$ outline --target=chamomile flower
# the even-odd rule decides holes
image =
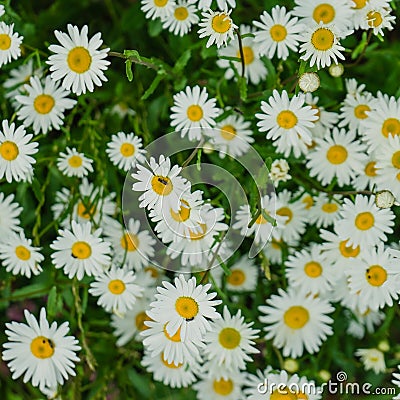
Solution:
[[[340,187],[349,184],[351,180],[356,176],[357,172],[363,169],[363,163],[367,157],[365,153],[366,151],[365,146],[356,140],[356,135],[354,131],[347,132],[343,129],[339,130],[337,128],[333,128],[332,132],[324,138],[316,138],[317,145],[307,154],[307,166],[310,170],[310,176],[315,177],[324,185],[330,184],[335,177]]]
[[[85,156],[84,153],[77,152],[76,148],[72,148],[66,147],[66,153],[60,151],[57,161],[57,168],[65,175],[69,177],[75,176],[79,178],[86,176],[89,172],[93,172],[93,165],[92,167],[93,160]]]
[[[186,281],[182,274],[174,279],[174,285],[166,281],[163,281],[163,287],[157,287],[156,301],[150,304],[151,308],[147,313],[154,321],[167,323],[165,328],[167,333],[171,336],[175,335],[180,328],[180,337],[183,342],[190,341],[197,343],[201,342],[205,333],[211,329],[209,319],[216,319],[221,317],[219,313],[215,311],[215,306],[220,304],[221,300],[213,300],[216,296],[216,292],[208,293],[212,284],[200,285],[196,285],[196,278],[193,277]]]
[[[32,126],[35,134],[43,133],[45,134],[52,129],[59,130],[63,123],[64,111],[73,108],[77,101],[68,98],[69,92],[60,87],[58,83],[54,81],[47,75],[44,86],[38,77],[31,77],[29,85],[24,85],[24,90],[28,93],[25,95],[17,95],[15,99],[20,106],[17,112],[18,117],[26,127]]]
[[[286,60],[289,55],[289,49],[296,53],[298,50],[298,45],[300,38],[300,32],[302,32],[304,28],[303,24],[299,23],[298,18],[294,17],[291,12],[287,12],[285,7],[275,6],[271,11],[271,15],[265,11],[260,16],[261,22],[255,20],[253,23],[258,29],[255,34],[254,42],[259,45],[258,50],[261,55],[267,56],[267,58],[272,59],[275,54],[279,59]]]
[[[354,337],[360,339],[364,337],[366,332],[370,334],[374,333],[377,325],[378,327],[385,318],[385,313],[381,311],[373,311],[368,308],[365,312],[361,312],[357,309],[351,311],[351,313],[349,309],[348,311],[350,315],[349,318],[350,319],[348,329],[347,327],[347,332]]]
[[[188,86],[183,90],[173,96],[174,104],[171,108],[171,126],[182,133],[181,134],[183,138],[187,133],[189,140],[200,140],[202,135],[202,130],[206,130],[212,128],[215,124],[215,118],[219,115],[219,110],[216,106],[216,99],[210,98],[205,87],[201,88],[197,85],[192,88]]]
[[[132,132],[128,134],[123,132],[119,132],[111,137],[111,141],[107,145],[106,153],[107,153],[112,163],[117,167],[126,172],[136,165],[137,162],[142,163],[145,161],[145,150],[143,150],[142,138],[135,136]]]
[[[92,93],[95,85],[102,86],[102,81],[108,81],[103,71],[107,70],[110,63],[106,58],[110,48],[99,49],[103,42],[101,39],[101,33],[95,34],[92,38],[88,39],[88,26],[84,25],[80,32],[77,26],[68,24],[68,34],[57,30],[53,32],[61,45],[50,45],[49,50],[55,54],[51,55],[47,61],[50,66],[51,76],[55,81],[62,80],[62,85],[64,89],[69,90],[78,95],[85,94],[87,90]]]
[[[232,10],[225,8],[224,11],[213,11],[210,9],[202,13],[202,17],[199,23],[200,28],[198,32],[200,38],[209,37],[205,47],[210,47],[214,42],[219,49],[222,45],[226,46],[228,39],[234,39],[234,29],[238,28],[238,26],[234,24],[230,16]]]
[[[228,291],[241,293],[242,292],[252,292],[256,287],[258,279],[258,270],[253,261],[249,259],[247,255],[241,257],[238,261],[234,263],[230,269],[230,274],[226,278],[226,288]]]
[[[376,186],[378,177],[377,162],[377,156],[369,154],[367,158],[363,161],[363,169],[353,178],[352,183],[355,189],[361,191],[367,189],[372,190]]]
[[[21,50],[20,46],[24,37],[19,35],[18,33],[13,31],[14,27],[14,24],[8,25],[1,21],[0,24],[0,67],[3,65],[8,63],[19,58],[21,54]]]
[[[146,18],[154,20],[158,18],[163,19],[173,14],[176,4],[174,0],[141,0],[141,9],[145,14]]]
[[[114,265],[112,265],[111,269],[96,276],[94,281],[90,284],[89,292],[91,295],[99,297],[97,304],[104,308],[108,312],[112,312],[118,314],[123,314],[128,310],[132,309],[138,297],[141,297],[144,289],[136,284],[136,278],[133,272],[123,268],[119,268]]]
[[[57,269],[63,268],[64,272],[70,279],[76,276],[78,280],[82,280],[85,274],[89,276],[95,276],[103,272],[104,268],[109,266],[111,260],[109,256],[110,252],[110,244],[100,239],[101,229],[97,229],[95,232],[91,233],[91,222],[80,224],[72,221],[71,226],[72,229],[59,230],[59,236],[50,246],[54,251],[51,255],[54,264]]]
[[[27,324],[16,322],[6,323],[6,334],[9,340],[3,346],[4,348],[2,356],[4,361],[6,361],[12,373],[12,378],[16,379],[23,375],[24,384],[30,380],[33,386],[39,386],[40,390],[46,387],[55,387],[59,384],[63,384],[67,380],[69,375],[75,376],[75,364],[80,359],[75,355],[81,348],[78,344],[78,340],[72,336],[66,336],[69,329],[69,323],[65,322],[58,327],[55,321],[50,326],[46,318],[46,311],[43,307],[40,312],[40,317],[39,321],[27,310],[23,310]]]
[[[384,354],[379,350],[375,348],[369,349],[356,349],[355,355],[360,357],[363,363],[365,370],[373,370],[377,374],[385,372],[386,368],[384,357]]]
[[[360,28],[365,30],[372,29],[374,35],[378,35],[384,36],[384,29],[393,30],[394,26],[393,25],[396,17],[390,14],[390,7],[386,7],[376,6],[372,4],[367,4],[366,8],[363,8],[361,20],[360,24]]]
[[[380,209],[375,204],[373,195],[369,197],[361,195],[357,195],[354,204],[350,199],[345,198],[340,213],[340,218],[334,225],[335,231],[342,240],[348,240],[347,245],[354,247],[358,246],[365,247],[379,244],[380,241],[387,241],[387,233],[393,233],[393,229],[395,214],[389,209]]]
[[[20,216],[22,209],[17,202],[13,202],[15,195],[11,194],[7,196],[2,192],[0,192],[0,237],[5,238],[9,235],[14,232],[20,231],[22,229],[19,227],[20,221],[19,216]]]
[[[314,205],[310,209],[310,213],[309,218],[318,228],[323,227],[325,228],[332,224],[339,219],[339,213],[340,209],[341,197],[337,195],[332,196],[331,198],[325,193],[320,193],[315,200]]]
[[[260,132],[267,132],[266,138],[274,140],[273,145],[276,147],[278,152],[282,153],[287,157],[292,150],[296,158],[307,152],[307,145],[310,145],[312,141],[312,135],[309,128],[314,127],[314,121],[318,120],[317,111],[312,109],[311,106],[304,106],[305,98],[303,94],[295,95],[289,100],[288,93],[283,89],[281,96],[277,90],[273,90],[273,95],[269,97],[268,102],[262,101],[261,106],[262,113],[257,113],[256,116],[260,121],[256,124],[259,128]]]
[[[32,240],[26,238],[23,232],[19,232],[18,234],[14,233],[5,239],[3,237],[0,243],[0,258],[4,267],[6,268],[7,272],[11,272],[15,275],[21,274],[29,278],[33,275],[37,275],[43,270],[39,264],[44,260],[44,256],[40,252],[40,248],[32,246]]]
[[[196,13],[197,9],[195,4],[197,0],[178,0],[173,9],[173,13],[168,15],[163,18],[163,28],[167,29],[175,35],[184,36],[191,30],[192,26],[198,24],[199,18]]]
[[[32,134],[27,134],[23,125],[18,127],[13,123],[9,124],[8,120],[2,120],[2,129],[0,132],[0,179],[6,178],[7,182],[18,181],[31,182],[33,174],[33,166],[36,162],[36,160],[30,156],[38,152],[38,142],[30,142],[33,136]]]
[[[334,309],[328,302],[319,298],[307,297],[294,291],[286,292],[278,288],[278,295],[272,295],[267,301],[267,306],[259,306],[260,313],[266,314],[259,317],[261,322],[267,324],[264,329],[267,333],[265,337],[268,340],[273,339],[273,345],[280,349],[283,349],[283,356],[288,357],[297,358],[303,356],[304,350],[312,354],[318,351],[324,340],[333,333],[331,326],[333,319],[328,316]]]
[[[286,248],[286,245],[282,240],[273,238],[272,239],[263,249],[263,251],[269,266],[270,262],[271,264],[280,265],[282,262],[282,251],[285,246]]]

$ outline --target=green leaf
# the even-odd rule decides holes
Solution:
[[[247,82],[245,77],[239,77],[238,79],[238,83],[240,95],[241,100],[245,101],[247,98]]]
[[[165,73],[163,74],[157,74],[157,75],[153,81],[150,86],[141,97],[141,100],[145,100],[155,91],[159,84],[165,77]]]
[[[14,290],[13,295],[12,293],[12,298],[18,298],[18,300],[22,300],[26,298],[32,298],[44,296],[48,292],[49,288],[47,283],[36,283],[31,285],[30,285],[23,287],[24,288]]]
[[[155,37],[159,35],[162,31],[163,30],[161,20],[157,19],[158,20],[150,20],[148,24],[149,26],[148,32],[151,37]]]
[[[42,201],[43,195],[39,181],[35,178],[32,182],[32,189],[36,198],[39,202]]]
[[[176,62],[173,68],[173,72],[176,74],[179,74],[186,66],[191,57],[191,49],[187,49],[186,51],[182,53],[178,60]]]
[[[129,380],[135,388],[141,395],[145,399],[149,399],[150,394],[151,394],[149,389],[150,387],[148,380],[144,377],[140,375],[133,369],[129,369],[127,372],[128,378]]]
[[[132,83],[133,77],[132,62],[128,59],[125,62],[126,71],[126,75],[130,83],[131,81]]]
[[[351,57],[353,60],[357,58],[361,53],[366,45],[367,41],[367,34],[365,30],[362,35],[361,41],[359,43],[352,52]]]
[[[50,291],[48,296],[47,303],[47,312],[50,317],[54,317],[57,311],[57,287],[55,286],[53,286]]]

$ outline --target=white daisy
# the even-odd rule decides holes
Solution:
[[[400,374],[398,373],[393,372],[392,377],[393,377],[392,382],[394,384],[399,387],[400,387]],[[398,364],[397,368],[400,372],[400,364],[399,366]]]
[[[28,95],[17,95],[15,98],[20,107],[17,113],[18,117],[26,127],[33,126],[34,134],[46,133],[52,129],[59,130],[63,123],[64,111],[73,108],[77,101],[66,97],[70,94],[62,88],[47,75],[44,85],[44,87],[38,77],[31,77],[29,85],[24,85],[24,89]]]
[[[91,233],[91,222],[81,224],[72,221],[71,226],[72,230],[59,230],[59,236],[49,247],[55,251],[50,255],[57,269],[63,268],[64,272],[70,279],[75,276],[81,281],[85,274],[89,276],[95,276],[103,272],[104,267],[108,267],[111,261],[109,256],[110,252],[110,244],[100,239],[101,229],[97,229],[95,232]]]
[[[258,280],[258,268],[254,265],[254,261],[250,260],[247,255],[243,255],[239,260],[234,263],[230,269],[230,274],[226,278],[226,290],[233,292],[252,292],[255,290]]]
[[[166,16],[162,19],[164,29],[167,29],[175,35],[184,36],[191,30],[192,26],[198,24],[199,18],[196,13],[197,9],[196,5],[196,0],[178,0],[174,6],[173,13]]]
[[[355,189],[361,191],[367,189],[372,190],[376,186],[378,177],[377,162],[377,157],[373,154],[369,154],[367,158],[363,161],[363,169],[353,178],[352,183]]]
[[[360,16],[360,28],[365,30],[372,29],[374,35],[378,35],[384,36],[384,32],[383,29],[393,30],[396,17],[390,14],[391,8],[385,5],[385,7],[377,6],[373,4],[367,4],[362,11],[362,16]]]
[[[373,370],[377,374],[385,372],[386,368],[383,352],[375,348],[369,349],[356,349],[355,355],[360,357],[366,371],[369,370]]]
[[[8,25],[1,21],[0,24],[0,67],[3,65],[8,63],[19,58],[21,54],[21,50],[20,46],[24,37],[19,35],[17,32],[13,32],[14,24]]]
[[[260,16],[261,22],[255,21],[252,23],[260,30],[256,31],[254,41],[259,45],[258,49],[260,54],[267,56],[267,58],[272,59],[275,53],[279,59],[287,60],[289,53],[289,49],[297,54],[300,37],[299,33],[304,30],[303,24],[299,23],[298,18],[292,16],[291,11],[287,12],[285,7],[279,7],[277,4],[271,11],[272,16],[265,11]]]
[[[28,310],[23,310],[27,324],[16,322],[6,323],[6,333],[9,341],[2,345],[5,349],[2,356],[7,363],[12,373],[12,378],[16,379],[23,375],[24,384],[30,380],[33,386],[39,386],[40,390],[46,387],[55,387],[59,384],[63,384],[68,378],[68,375],[75,376],[75,364],[80,359],[75,355],[81,348],[78,344],[78,340],[73,336],[66,336],[69,329],[69,323],[65,322],[58,327],[55,321],[50,326],[46,318],[46,311],[43,307],[40,312],[40,318],[39,323],[36,319]]]
[[[2,120],[2,131],[0,131],[0,179],[6,178],[7,182],[11,183],[13,180],[18,181],[31,182],[33,174],[33,165],[37,161],[30,156],[38,152],[38,142],[33,142],[29,143],[33,136],[32,134],[27,134],[23,125],[18,127],[13,123],[9,124],[8,120]]]
[[[325,193],[319,193],[315,201],[314,205],[310,208],[309,213],[309,220],[319,228],[324,227],[325,228],[332,224],[339,219],[339,215],[341,200],[341,196],[335,195],[330,197]]]
[[[88,36],[88,26],[84,25],[80,33],[77,26],[68,24],[68,34],[57,30],[53,32],[61,45],[50,45],[48,49],[56,54],[50,56],[46,63],[50,65],[51,78],[57,81],[62,79],[62,85],[66,90],[70,90],[79,96],[87,90],[93,93],[94,85],[101,86],[103,81],[108,81],[103,71],[107,70],[110,61],[105,60],[110,49],[106,48],[99,50],[103,42],[101,39],[101,33],[97,33],[89,41]]]
[[[167,17],[173,14],[176,4],[174,0],[141,0],[141,9],[145,14],[146,18],[154,20],[158,18],[162,19]]]
[[[277,149],[278,152],[283,153],[287,158],[292,150],[296,158],[307,152],[307,145],[311,145],[311,139],[312,135],[309,128],[314,127],[314,121],[318,120],[317,111],[312,109],[311,106],[305,106],[305,98],[303,94],[295,95],[289,100],[288,93],[283,89],[281,96],[277,90],[273,90],[273,95],[269,97],[268,102],[262,101],[261,106],[262,113],[257,113],[256,116],[260,121],[256,124],[259,128],[260,132],[267,132],[266,138],[274,140],[273,144]]]
[[[19,232],[19,234],[13,233],[5,239],[3,237],[0,243],[0,257],[4,266],[8,272],[12,272],[15,276],[19,274],[24,275],[28,278],[30,278],[32,274],[37,275],[43,270],[39,264],[44,260],[44,256],[40,252],[40,248],[32,246],[32,240],[25,238],[24,232]]]
[[[6,197],[4,193],[0,191],[0,237],[5,238],[14,232],[18,232],[22,229],[19,227],[20,221],[19,217],[23,208],[19,206],[19,204],[13,201],[16,196],[12,193]]]
[[[271,164],[269,176],[273,183],[276,188],[278,186],[280,182],[285,182],[291,179],[291,175],[288,173],[290,169],[290,167],[288,163],[285,159],[276,159]]]
[[[93,160],[85,156],[84,153],[77,152],[76,148],[72,148],[66,147],[66,153],[60,151],[57,161],[57,168],[65,175],[69,177],[75,176],[79,178],[86,176],[89,172],[93,172],[93,165],[92,167]]]
[[[349,325],[346,332],[356,338],[361,339],[364,337],[366,332],[370,334],[374,333],[376,329],[376,326],[378,326],[382,323],[385,318],[385,313],[381,311],[373,311],[369,309],[362,313],[358,309],[350,311],[349,309],[350,318]]]
[[[268,264],[281,265],[282,261],[282,252],[283,248],[287,248],[287,246],[282,240],[278,240],[274,238],[272,238],[272,240],[263,248],[263,252],[265,256],[268,263]]]

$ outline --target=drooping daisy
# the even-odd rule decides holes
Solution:
[[[303,356],[304,350],[312,354],[318,351],[324,340],[333,333],[331,326],[333,319],[328,316],[335,309],[326,301],[318,298],[308,297],[293,291],[285,292],[281,289],[278,290],[279,295],[272,295],[267,302],[267,306],[260,306],[259,309],[264,315],[259,317],[260,321],[267,324],[264,329],[267,333],[265,337],[268,340],[273,338],[273,345],[283,350],[283,356],[288,357],[297,358]]]
[[[205,87],[201,89],[197,84],[193,89],[188,86],[183,90],[173,96],[174,104],[171,108],[171,126],[182,133],[181,134],[183,138],[187,133],[189,140],[200,140],[202,135],[202,130],[207,131],[215,125],[215,118],[219,115],[219,110],[216,106],[216,99],[207,97],[209,96]]]
[[[59,84],[47,76],[43,86],[38,77],[30,77],[30,83],[23,86],[28,95],[16,95],[16,102],[21,105],[17,113],[18,117],[26,127],[33,126],[34,134],[46,133],[52,129],[59,130],[63,123],[64,111],[73,108],[77,101],[68,98],[69,92],[64,90]]]
[[[384,29],[391,30],[395,29],[393,25],[396,18],[395,16],[390,14],[391,8],[386,6],[386,3],[384,7],[374,5],[370,3],[362,9],[362,15],[360,19],[360,28],[365,30],[372,29],[374,35],[378,35],[384,36]]]
[[[245,78],[255,85],[264,80],[268,72],[264,64],[259,56],[258,46],[252,37],[243,37],[242,42],[243,58],[245,66]],[[235,57],[241,59],[241,55],[237,38],[235,37],[226,47],[218,50],[218,57]],[[217,65],[222,68],[226,68],[225,77],[227,79],[231,79],[236,75],[230,64],[233,61],[226,60],[221,58],[217,61]],[[246,25],[241,25],[239,29],[242,36],[250,33],[255,33],[255,30]],[[242,68],[241,61],[236,61],[235,64],[236,70],[241,74]]]
[[[317,111],[312,109],[311,106],[304,106],[305,98],[303,94],[295,95],[289,100],[288,93],[283,89],[281,96],[277,90],[273,90],[273,95],[269,97],[268,102],[262,101],[261,106],[262,113],[257,113],[256,116],[260,121],[256,124],[259,128],[260,132],[267,132],[266,138],[271,139],[278,152],[283,153],[287,158],[292,150],[296,158],[307,152],[307,145],[311,144],[311,139],[312,135],[309,129],[313,127],[314,121],[318,119],[317,115]]]
[[[80,359],[75,355],[81,348],[78,344],[78,340],[73,336],[66,336],[69,329],[69,323],[65,322],[58,327],[55,321],[50,326],[46,318],[46,311],[43,307],[40,312],[40,317],[39,321],[27,310],[23,310],[27,324],[16,322],[6,323],[6,333],[9,341],[2,345],[4,348],[2,356],[7,363],[12,373],[12,378],[16,379],[23,375],[23,380],[25,383],[30,380],[33,386],[39,386],[40,390],[46,387],[55,387],[59,384],[62,385],[69,375],[75,376],[75,364]]]
[[[243,255],[230,269],[230,274],[226,278],[226,290],[233,292],[252,292],[256,287],[258,279],[258,270],[253,261],[249,259],[247,255]]]
[[[163,28],[168,30],[176,35],[183,36],[187,34],[191,30],[192,26],[197,24],[199,20],[197,13],[196,15],[197,8],[195,4],[197,0],[178,0],[173,9],[174,12],[163,18]]]
[[[55,30],[54,33],[61,45],[50,45],[48,49],[56,54],[50,56],[46,63],[50,65],[51,78],[57,81],[62,79],[62,85],[66,90],[70,90],[77,95],[85,94],[87,90],[93,93],[94,85],[102,87],[102,81],[108,81],[103,71],[107,70],[110,63],[106,58],[110,48],[99,49],[103,42],[101,39],[101,33],[96,33],[89,41],[88,36],[88,26],[84,25],[80,33],[77,26],[67,24],[68,34]]]
[[[44,260],[44,256],[39,252],[40,248],[32,246],[32,240],[25,238],[24,232],[19,232],[19,234],[14,233],[0,241],[0,257],[4,266],[8,272],[11,272],[15,275],[19,274],[24,275],[28,278],[30,278],[32,274],[37,275],[43,270],[39,264]]]
[[[64,174],[69,177],[75,176],[79,178],[86,176],[89,172],[93,172],[93,165],[92,167],[93,160],[85,156],[84,153],[77,152],[76,148],[72,148],[66,147],[66,153],[60,151],[57,161],[57,166],[60,171]]]
[[[199,23],[200,28],[198,32],[200,38],[209,37],[205,47],[210,47],[214,42],[219,49],[222,45],[226,46],[228,39],[234,39],[234,29],[238,29],[238,26],[234,24],[230,16],[232,10],[225,9],[224,11],[213,11],[210,9],[202,13],[202,17]]]
[[[316,138],[317,145],[307,155],[307,166],[310,170],[310,176],[315,177],[324,185],[329,185],[336,176],[339,187],[349,184],[351,179],[354,178],[358,171],[363,170],[363,163],[367,157],[365,153],[366,150],[364,145],[355,140],[356,136],[354,131],[347,132],[343,129],[339,130],[334,127],[330,135],[325,135],[324,139]]]
[[[154,20],[158,18],[164,19],[174,13],[174,8],[176,5],[175,0],[141,0],[141,9],[145,14],[146,18]]]
[[[23,36],[19,36],[19,34],[13,31],[14,24],[8,25],[1,21],[0,24],[0,67],[3,65],[19,58],[21,54],[21,50],[20,46],[23,40]]]
[[[384,354],[379,350],[375,348],[369,349],[357,349],[355,353],[356,356],[360,357],[366,371],[369,370],[373,370],[377,374],[385,372],[386,368],[384,357]]]
[[[19,227],[20,221],[19,216],[22,210],[18,203],[14,202],[13,201],[16,196],[12,193],[6,197],[4,193],[0,191],[0,237],[5,238],[12,233],[20,231],[22,229]]]
[[[325,228],[332,224],[339,219],[339,214],[341,201],[341,197],[337,195],[330,197],[325,193],[320,193],[317,197],[314,204],[310,209],[309,217],[311,222],[315,224],[318,228],[323,227]]]
[[[101,229],[97,229],[95,232],[91,233],[91,222],[80,224],[72,221],[71,226],[72,230],[59,230],[59,237],[49,246],[55,251],[50,255],[57,269],[63,268],[64,272],[70,279],[75,276],[81,281],[85,274],[89,276],[95,276],[103,272],[104,268],[109,266],[111,261],[110,256],[110,244],[100,239]]]
[[[334,227],[335,231],[342,240],[348,240],[347,245],[354,247],[358,246],[365,247],[379,244],[379,242],[388,240],[386,234],[393,232],[392,226],[394,225],[394,220],[395,216],[390,209],[381,209],[376,206],[374,200],[374,196],[369,196],[357,195],[354,204],[350,199],[345,198],[340,213],[340,219],[335,223]]]
[[[255,37],[254,41],[259,45],[258,50],[261,55],[266,55],[270,60],[276,54],[279,59],[286,60],[289,55],[289,49],[297,54],[300,37],[299,33],[304,30],[303,24],[299,23],[298,18],[294,17],[291,12],[287,12],[285,7],[275,6],[271,11],[272,16],[265,11],[260,16],[261,22],[255,20],[253,23],[259,30],[255,32]]]
[[[180,328],[180,333],[181,341],[186,342],[186,340],[196,343],[200,343],[205,333],[212,328],[208,319],[216,319],[221,317],[219,313],[215,311],[215,306],[220,304],[221,300],[213,300],[216,296],[216,292],[208,293],[212,284],[200,285],[196,285],[196,279],[193,277],[186,281],[182,274],[174,279],[174,285],[166,281],[163,281],[163,287],[157,287],[156,301],[150,303],[151,309],[146,313],[155,321],[167,323],[165,328],[167,333],[171,336],[175,335]]]
[[[6,178],[7,182],[11,183],[13,180],[18,181],[31,182],[33,174],[33,165],[37,161],[30,156],[38,152],[38,142],[30,142],[33,136],[32,134],[27,134],[23,125],[16,128],[15,123],[9,124],[8,120],[2,120],[2,131],[0,131],[0,179]]]

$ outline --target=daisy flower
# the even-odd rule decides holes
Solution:
[[[191,30],[192,26],[198,24],[199,18],[196,13],[197,9],[196,5],[196,0],[178,0],[174,6],[173,13],[170,14],[164,17],[162,21],[163,23],[163,28],[168,30],[175,35],[184,36]]]
[[[66,147],[66,153],[60,152],[57,161],[57,168],[65,175],[69,177],[75,176],[79,178],[86,176],[89,172],[93,172],[93,165],[92,167],[93,160],[88,158],[84,154],[77,151],[76,148],[72,148]]]
[[[69,323],[65,322],[58,327],[56,321],[49,325],[46,317],[46,311],[43,307],[40,312],[40,317],[39,321],[27,310],[23,310],[27,324],[16,322],[6,323],[6,334],[9,341],[3,344],[4,350],[2,356],[7,363],[12,373],[12,378],[16,379],[23,375],[24,384],[30,380],[33,386],[39,386],[40,390],[46,387],[55,387],[59,384],[63,384],[68,379],[68,375],[75,376],[75,363],[80,361],[76,354],[81,348],[78,344],[78,340],[72,336],[66,336],[69,329]]]
[[[253,261],[249,259],[247,255],[241,257],[238,261],[234,263],[230,269],[230,274],[226,278],[226,288],[228,291],[241,293],[242,292],[252,292],[256,287],[258,279],[258,270]]]
[[[393,23],[394,25],[396,17],[390,14],[391,8],[386,6],[384,7],[376,6],[372,4],[367,4],[363,9],[361,18],[360,28],[365,30],[372,29],[374,35],[379,35],[384,36],[384,32],[383,29],[394,30]]]
[[[310,209],[309,219],[319,228],[323,227],[325,228],[329,226],[339,219],[340,204],[342,199],[341,196],[335,195],[330,197],[325,193],[319,193],[316,199],[314,205]]]
[[[0,237],[5,238],[11,234],[12,232],[16,232],[21,230],[20,226],[19,228],[20,221],[19,217],[23,208],[19,206],[19,204],[13,201],[16,196],[12,193],[6,197],[4,193],[0,191]]]
[[[397,373],[393,372],[392,377],[393,377],[392,382],[394,384],[399,387],[400,387],[400,373]],[[400,372],[400,364],[399,366],[398,364],[397,368]]]
[[[355,247],[359,245],[362,247],[377,245],[381,241],[387,241],[386,233],[393,233],[393,229],[395,214],[389,209],[380,209],[375,205],[373,196],[368,197],[361,195],[357,195],[354,204],[350,199],[345,198],[340,213],[340,219],[335,223],[334,228],[335,232],[340,236],[342,240],[348,240],[348,245]]]
[[[145,14],[146,18],[154,20],[158,18],[163,19],[173,14],[176,4],[174,0],[141,0],[141,9]]]
[[[36,162],[36,160],[30,156],[38,152],[38,143],[36,142],[29,143],[33,136],[32,134],[27,134],[23,125],[18,127],[13,123],[9,124],[8,120],[2,120],[2,131],[0,131],[0,179],[6,178],[7,182],[18,181],[31,182],[33,174],[33,166]]]
[[[15,98],[20,107],[17,113],[18,117],[26,127],[32,126],[35,134],[43,133],[45,134],[52,129],[59,130],[63,123],[64,111],[72,108],[76,104],[76,100],[67,98],[69,92],[60,87],[58,83],[53,81],[48,75],[43,86],[38,77],[31,77],[29,85],[24,85],[24,89],[28,95],[17,95]]]
[[[231,20],[230,13],[233,11],[226,8],[225,7],[224,11],[213,11],[210,9],[202,13],[202,17],[199,23],[200,28],[198,32],[200,38],[209,37],[206,46],[208,49],[214,42],[219,49],[222,45],[226,46],[228,39],[234,39],[234,29],[238,29],[238,26],[234,24],[232,18]]]
[[[244,37],[242,40],[243,57],[245,66],[245,78],[253,84],[257,84],[264,80],[268,72],[262,60],[260,59],[259,54],[258,45],[253,37]],[[218,55],[221,59],[217,60],[217,65],[222,68],[226,68],[225,77],[227,79],[232,79],[235,75],[235,71],[230,66],[231,61],[221,58],[224,57],[235,57],[241,59],[241,55],[237,38],[235,37],[226,47],[218,50]],[[242,36],[250,33],[254,34],[256,31],[249,26],[241,25],[239,29]],[[241,71],[241,62],[235,61],[236,70]]]
[[[309,128],[314,127],[314,121],[318,120],[317,111],[305,105],[305,98],[303,94],[295,95],[289,100],[288,93],[283,89],[281,96],[277,90],[273,90],[273,95],[269,97],[268,102],[262,101],[261,106],[262,113],[257,113],[256,116],[260,121],[256,124],[259,128],[260,132],[267,132],[266,138],[274,140],[273,144],[277,149],[278,152],[283,153],[287,158],[292,150],[296,158],[307,152],[307,145],[311,145],[311,139],[312,135]]]
[[[333,319],[325,315],[334,311],[334,308],[326,301],[319,298],[307,297],[294,291],[286,292],[278,288],[278,295],[272,295],[267,301],[267,306],[259,306],[260,313],[266,314],[259,317],[261,322],[267,324],[264,329],[267,333],[265,337],[268,340],[273,339],[273,345],[280,349],[283,349],[283,356],[288,357],[297,358],[302,356],[305,350],[311,354],[317,352],[328,335],[332,335],[333,331],[330,325],[333,323]]]
[[[280,265],[282,262],[282,249],[287,246],[286,245],[282,240],[273,238],[272,239],[262,250],[269,264],[270,263],[276,265]]]
[[[357,349],[355,353],[356,356],[360,357],[366,371],[369,370],[373,370],[377,374],[385,372],[386,368],[383,352],[375,348],[369,349]]]
[[[365,312],[361,313],[358,309],[349,311],[349,325],[346,332],[356,338],[361,339],[364,337],[366,332],[370,334],[374,333],[377,327],[382,323],[385,318],[385,313],[381,311],[373,311],[368,308]]]
[[[361,191],[367,189],[372,190],[376,186],[378,177],[377,162],[377,156],[369,154],[363,163],[363,169],[353,178],[352,183],[355,189]]]
[[[175,335],[180,328],[180,337],[183,342],[190,341],[197,343],[201,342],[205,333],[211,329],[211,325],[208,319],[216,319],[221,317],[219,313],[215,311],[215,306],[221,304],[221,300],[213,300],[216,296],[216,292],[208,293],[212,284],[200,285],[196,285],[196,278],[192,277],[187,282],[181,273],[174,281],[174,285],[166,281],[162,283],[164,287],[157,287],[158,294],[155,295],[156,300],[150,304],[151,308],[147,313],[150,318],[155,321],[166,323],[166,332],[171,336]]]
[[[44,256],[39,252],[40,248],[32,246],[32,240],[25,238],[24,232],[19,232],[18,234],[14,233],[9,236],[4,240],[0,241],[0,258],[4,267],[6,268],[7,272],[11,272],[15,275],[21,274],[29,278],[33,275],[37,275],[43,270],[39,264],[44,260]]]
[[[0,24],[0,67],[3,65],[8,63],[19,58],[21,54],[21,50],[20,46],[24,37],[19,35],[17,32],[13,32],[14,24],[8,25],[1,21]]]
[[[259,45],[258,50],[260,55],[264,55],[271,60],[275,54],[276,54],[279,59],[286,60],[289,55],[289,49],[296,53],[298,50],[298,45],[300,38],[300,34],[304,29],[303,24],[299,23],[298,18],[292,16],[291,11],[287,12],[285,7],[275,6],[271,11],[272,16],[265,11],[260,16],[261,22],[255,20],[253,23],[258,29],[255,34],[254,42]]]
[[[46,63],[50,65],[51,78],[57,81],[62,79],[62,85],[64,89],[69,90],[78,95],[85,94],[87,90],[93,93],[94,85],[101,86],[103,81],[108,81],[103,71],[107,70],[110,61],[105,60],[110,49],[107,48],[99,50],[103,42],[101,39],[101,33],[97,33],[89,41],[88,36],[88,26],[84,25],[80,33],[77,26],[67,24],[68,34],[55,30],[54,33],[61,45],[50,45],[49,50],[55,54],[50,56]]]
[[[357,172],[363,170],[363,163],[367,157],[365,146],[356,141],[356,135],[354,131],[347,132],[343,129],[339,130],[335,127],[329,135],[325,135],[324,139],[316,138],[317,145],[306,156],[308,161],[306,165],[309,169],[311,178],[315,176],[324,185],[330,184],[334,178],[337,178],[337,182],[340,187],[348,185],[355,176]]]
[[[94,276],[98,275],[110,264],[111,260],[109,256],[110,252],[110,244],[100,239],[101,229],[97,229],[92,235],[91,230],[91,222],[80,224],[72,221],[71,226],[72,230],[59,230],[59,235],[55,241],[49,246],[54,252],[50,255],[57,269],[63,268],[64,272],[70,279],[76,276],[78,280],[82,280],[85,274],[89,276]]]
[[[201,131],[212,128],[215,124],[215,118],[219,115],[219,110],[216,106],[216,99],[212,98],[209,99],[207,91],[205,87],[201,89],[197,84],[193,89],[188,86],[183,90],[173,96],[174,104],[171,108],[171,126],[176,130],[181,132],[182,138],[187,134],[190,141],[201,139]]]

